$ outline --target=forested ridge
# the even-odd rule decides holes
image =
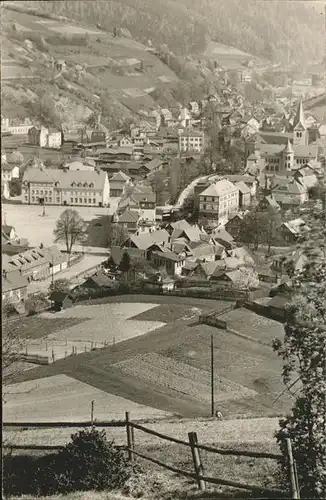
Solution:
[[[110,0],[101,1],[80,0],[59,0],[55,1],[35,1],[15,2],[52,14],[66,16],[87,24],[100,24],[103,29],[112,30],[114,26],[128,29],[136,40],[146,42],[149,38],[156,47],[166,43],[172,51],[178,54],[193,54],[203,52],[209,39],[232,46],[257,56],[277,60],[289,56],[293,60],[301,61],[318,60],[323,57],[325,36],[324,17],[303,2],[294,1],[246,0]]]

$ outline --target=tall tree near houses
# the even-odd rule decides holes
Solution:
[[[85,221],[81,218],[77,211],[72,209],[66,209],[60,216],[56,223],[56,226],[53,232],[55,238],[54,242],[61,242],[65,244],[69,260],[73,247],[78,243],[83,244],[87,241],[86,225]]]
[[[125,241],[127,240],[128,236],[128,230],[121,224],[110,222],[108,228],[108,247],[111,248],[114,246],[122,246]]]
[[[281,451],[285,454],[285,436],[292,440],[293,457],[296,462],[301,493],[301,498],[326,498],[326,434],[325,429],[326,395],[326,215],[325,211],[312,209],[305,219],[308,228],[303,233],[298,247],[308,258],[304,269],[293,276],[293,300],[287,312],[284,342],[274,340],[274,349],[283,360],[283,380],[286,388],[295,398],[291,414],[279,422],[280,428],[276,435]],[[286,472],[286,462],[282,463],[284,476]]]
[[[123,273],[123,277],[125,282],[128,282],[130,267],[131,269],[131,261],[129,253],[126,251],[125,251],[122,256],[122,258],[119,267],[120,271]]]
[[[220,142],[221,134],[221,121],[218,115],[215,103],[209,103],[205,111],[205,115],[207,131],[208,136],[209,140],[208,146],[206,149],[206,153],[209,159],[211,169],[221,158],[221,146]]]
[[[151,179],[150,180],[150,184],[154,193],[155,193],[156,197],[156,204],[160,206],[164,203],[163,194],[164,196],[165,186],[165,182],[164,184],[165,177],[163,173],[164,172],[155,172]]]

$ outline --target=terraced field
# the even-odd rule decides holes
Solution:
[[[125,361],[114,365],[116,368],[121,370],[129,375],[142,379],[146,383],[155,383],[163,387],[185,395],[197,401],[201,401],[205,403],[209,403],[211,399],[210,384],[210,373],[162,355],[153,353],[141,354]],[[256,396],[256,392],[222,377],[217,376],[215,379],[215,397],[217,402],[227,401],[229,399],[236,399],[251,396]]]

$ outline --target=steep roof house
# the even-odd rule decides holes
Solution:
[[[3,225],[2,226],[2,233],[8,240],[12,240],[16,238],[17,237],[16,232],[13,226],[12,226],[5,224]]]
[[[242,214],[238,213],[229,218],[228,222],[224,225],[225,230],[233,237],[237,237],[239,233],[241,226],[242,225],[244,220],[244,216]]]
[[[112,279],[110,279],[103,271],[99,271],[93,275],[89,277],[88,277],[84,283],[80,285],[80,287],[89,289],[93,289],[110,288],[112,285]]]
[[[2,289],[1,287],[2,299],[4,301],[15,302],[19,302],[27,297],[27,290],[28,282],[27,277],[23,275],[17,270],[10,269],[10,270],[3,268],[2,273]]]
[[[296,242],[302,233],[303,230],[307,230],[308,229],[303,219],[298,218],[287,222],[283,222],[279,228],[278,227],[278,231],[281,236],[285,241],[289,243],[293,243]]]
[[[128,231],[128,232],[132,233],[137,231],[139,220],[139,215],[138,211],[127,209],[126,211],[121,214],[118,218],[118,224],[124,226]]]
[[[162,246],[166,245],[169,241],[170,237],[169,233],[163,229],[162,230],[154,231],[150,233],[145,233],[137,236],[135,235],[130,236],[124,245],[126,247],[137,248],[141,250],[147,250],[154,244],[162,245]]]
[[[58,311],[66,309],[73,306],[73,300],[69,292],[55,291],[50,294],[49,299],[52,302],[54,310]]]

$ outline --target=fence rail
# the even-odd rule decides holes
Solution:
[[[70,422],[33,422],[35,423],[27,422],[3,422],[3,427],[10,427],[27,428],[25,429],[34,428],[80,428],[89,427],[93,425],[96,427],[104,427],[102,428],[111,427],[126,427],[126,421],[98,421],[96,420],[92,425],[92,421]]]
[[[201,461],[199,450],[221,455],[251,457],[251,458],[280,460],[284,458],[283,455],[271,453],[258,452],[243,450],[234,450],[219,448],[198,443],[197,434],[194,432],[188,433],[189,441],[182,440],[159,432],[137,423],[131,421],[127,411],[124,420],[118,421],[102,421],[62,422],[3,422],[3,428],[20,428],[24,429],[37,428],[72,428],[95,427],[110,428],[117,427],[126,427],[127,439],[127,446],[119,446],[119,448],[126,450],[131,461],[138,457],[151,462],[165,469],[180,475],[191,478],[197,481],[201,490],[205,489],[205,484],[208,483],[258,492],[263,492],[267,494],[280,495],[284,496],[287,492],[279,489],[269,488],[224,479],[205,476],[203,467]],[[195,472],[185,471],[173,466],[160,461],[142,453],[135,449],[135,430],[137,430],[173,443],[191,448],[193,459]],[[60,450],[64,446],[48,445],[25,445],[5,444],[3,448],[14,450]]]
[[[269,489],[253,485],[241,483],[205,476],[200,475],[179,469],[170,465],[164,463],[151,457],[145,455],[134,450],[130,450],[133,454],[143,459],[150,461],[155,464],[177,474],[183,475],[197,480],[201,480],[208,483],[233,487],[235,488],[261,492],[262,490],[266,493],[275,494],[279,494],[284,495],[285,491],[278,489]]]

